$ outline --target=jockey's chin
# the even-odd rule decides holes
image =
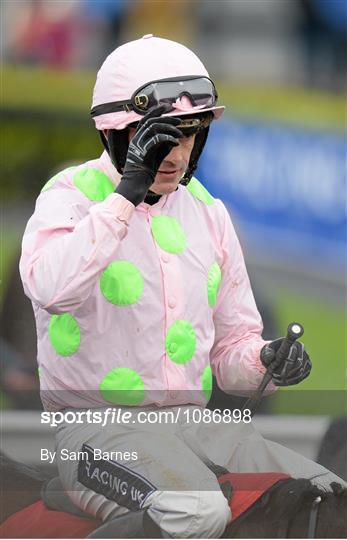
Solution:
[[[180,181],[183,176],[185,171],[181,169],[176,169],[170,170],[164,171],[166,170],[161,171],[159,170],[155,178],[155,181],[150,188],[151,191],[159,195],[164,195],[169,194],[175,191]]]

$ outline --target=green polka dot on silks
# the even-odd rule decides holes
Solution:
[[[135,303],[141,298],[144,286],[144,281],[142,275],[135,265],[126,261],[116,261],[109,264],[100,277],[100,288],[103,295],[107,300],[113,304],[120,306],[130,305]]]
[[[183,252],[186,247],[186,235],[180,223],[173,217],[165,215],[159,215],[152,218],[151,228],[153,236],[160,248],[167,252],[175,254]]]
[[[75,318],[68,313],[60,315],[53,315],[50,320],[48,328],[48,333],[51,344],[57,353],[61,356],[72,356],[78,350],[80,343],[80,328]]]
[[[214,307],[217,301],[217,297],[219,288],[221,283],[222,276],[220,268],[217,263],[213,263],[209,269],[208,275],[207,286],[208,302],[210,307]]]
[[[86,168],[76,172],[73,178],[74,185],[89,199],[93,201],[102,201],[115,190],[115,186],[106,174],[99,170],[94,168]]]
[[[144,398],[144,389],[145,387],[141,377],[136,371],[129,368],[121,367],[113,369],[107,373],[100,383],[99,390],[104,400],[114,404],[128,406],[135,406],[141,404]]]
[[[166,337],[166,351],[170,359],[177,364],[184,364],[190,361],[193,357],[196,347],[196,339],[195,332],[192,326],[189,322],[182,320],[176,320],[168,330]]]
[[[207,205],[211,205],[214,204],[215,200],[205,187],[200,183],[201,182],[194,177],[190,180],[190,181],[187,186],[187,189],[194,197],[203,202]]]
[[[202,375],[201,378],[201,386],[207,401],[209,401],[210,398],[212,393],[212,370],[210,365],[208,365],[204,370]]]

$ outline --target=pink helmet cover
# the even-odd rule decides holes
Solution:
[[[150,33],[137,40],[124,44],[113,51],[106,59],[99,70],[94,90],[92,107],[105,103],[129,100],[135,90],[149,82],[173,77],[194,76],[210,76],[197,56],[185,46],[169,40],[155,37]],[[119,112],[109,113],[94,117],[95,125],[98,130],[107,129],[123,129],[132,122],[139,121],[142,117],[134,111],[127,112]],[[177,103],[177,107],[167,115],[184,115],[211,110],[217,119],[223,112],[225,107],[215,107],[207,108],[188,106],[184,103]]]

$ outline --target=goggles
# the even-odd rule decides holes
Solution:
[[[204,113],[199,113],[193,117],[182,117],[180,123],[176,127],[181,130],[184,136],[188,137],[192,135],[196,134],[206,128],[210,125],[213,119],[213,114],[208,112]],[[133,122],[128,126],[136,129],[139,122]]]
[[[164,104],[170,104],[173,110],[174,103],[184,96],[188,97],[193,106],[198,106],[206,108],[212,107],[216,104],[218,96],[216,89],[212,80],[204,76],[188,76],[171,78],[150,82],[136,90],[129,100],[113,102],[98,105],[92,108],[91,113],[92,117],[114,112],[133,111],[141,115],[145,115],[151,108]]]

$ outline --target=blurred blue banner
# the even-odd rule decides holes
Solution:
[[[255,248],[274,257],[300,259],[302,263],[327,265],[338,271],[343,271],[346,251],[346,142],[343,136],[302,129],[286,125],[276,125],[257,122],[248,122],[231,119],[213,123],[206,148],[201,158],[197,175],[215,197],[222,199],[229,209],[236,224],[240,225],[243,239],[247,247]]]

